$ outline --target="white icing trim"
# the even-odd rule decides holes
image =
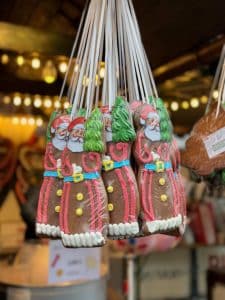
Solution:
[[[61,234],[59,226],[49,225],[51,224],[36,223],[36,232],[37,234],[41,234],[51,237],[61,237]]]
[[[139,233],[139,227],[138,222],[131,222],[133,223],[128,223],[110,224],[108,226],[108,235],[111,236],[133,236]]]
[[[89,232],[77,234],[65,234],[65,233],[61,231],[62,243],[63,241],[64,246],[77,248],[82,247],[87,247],[100,246],[105,244],[105,239],[101,233],[99,232]]]
[[[152,233],[158,232],[161,231],[171,230],[177,228],[179,228],[182,224],[182,216],[179,214],[178,216],[171,218],[163,220],[159,220],[148,222],[146,222],[147,227],[149,232]]]

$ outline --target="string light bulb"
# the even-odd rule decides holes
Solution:
[[[19,124],[19,118],[17,117],[13,117],[12,120],[12,124],[15,125]]]
[[[67,69],[68,69],[68,65],[67,62],[63,61],[59,63],[58,68],[61,73],[66,73]]]
[[[212,95],[214,99],[217,99],[219,94],[218,90],[214,90]]]
[[[204,95],[203,96],[202,95],[200,99],[201,103],[206,104],[208,101],[208,97]]]
[[[4,64],[4,65],[9,63],[9,58],[8,54],[2,54],[1,57],[1,63]]]
[[[65,101],[67,102],[64,102],[64,109],[67,109],[71,106],[70,105],[69,101]]]
[[[3,103],[5,104],[9,104],[11,102],[11,98],[10,97],[6,95],[6,96],[3,97]]]
[[[27,119],[24,117],[22,117],[20,121],[21,125],[26,125],[27,123]]]
[[[34,103],[34,105],[36,108],[40,108],[42,104],[42,98],[41,100],[40,96],[35,96]]]
[[[100,64],[99,74],[100,78],[102,78],[103,79],[105,75],[105,64],[106,63],[102,62]]]
[[[16,62],[18,66],[22,66],[24,64],[25,60],[23,56],[22,55],[18,55],[16,59]]]
[[[28,96],[25,97],[23,102],[25,106],[30,106],[32,101],[30,97]]]
[[[20,106],[22,102],[22,100],[20,96],[19,95],[15,95],[13,99],[13,104],[16,106]]]
[[[192,108],[196,108],[199,107],[199,102],[198,98],[192,98],[190,101],[190,105]]]
[[[189,102],[188,101],[184,101],[181,103],[181,107],[186,110],[189,108]]]
[[[45,65],[42,72],[42,76],[45,82],[49,84],[54,83],[57,78],[57,70],[54,64],[51,60],[48,60]]]
[[[34,125],[35,123],[35,119],[31,117],[31,118],[28,119],[28,124],[30,125]]]
[[[61,104],[59,100],[56,100],[54,103],[54,107],[57,109],[61,107]]]
[[[36,121],[36,125],[39,127],[43,125],[43,121],[42,118],[37,118]]]
[[[173,101],[170,106],[170,107],[172,111],[177,111],[179,109],[179,105],[178,102]]]
[[[39,58],[38,57],[34,57],[33,59],[32,57],[31,64],[32,68],[35,69],[39,69],[41,65],[41,62]]]
[[[45,108],[50,108],[52,105],[52,100],[48,97],[47,96],[44,100],[43,104]]]

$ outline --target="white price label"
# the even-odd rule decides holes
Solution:
[[[11,287],[7,289],[7,300],[29,300],[31,299],[31,295],[30,290],[23,288],[11,288]]]
[[[225,152],[225,127],[224,127],[220,129],[203,139],[204,144],[208,154],[209,158],[212,158],[224,152]]]
[[[98,279],[100,276],[101,252],[100,248],[94,248],[72,249],[66,248],[62,245],[61,241],[53,240],[49,242],[49,268],[48,279],[49,283],[57,283],[69,281],[80,280],[85,280]]]

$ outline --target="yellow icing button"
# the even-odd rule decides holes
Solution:
[[[84,199],[84,195],[82,193],[78,193],[76,196],[76,198],[78,201],[82,201]]]
[[[107,188],[107,192],[110,193],[112,193],[114,189],[113,190],[113,186],[108,186]]]
[[[83,214],[83,209],[81,208],[77,208],[76,211],[76,215],[78,216],[82,216]]]
[[[163,201],[163,202],[167,201],[168,198],[166,194],[162,194],[160,197],[161,201]]]
[[[58,189],[56,193],[58,197],[59,196],[62,196],[62,191],[63,193],[62,189]]]
[[[55,206],[55,212],[59,213],[60,211],[60,206]]]
[[[162,186],[165,185],[166,180],[164,178],[160,178],[159,180],[159,184]]]
[[[114,209],[114,207],[112,203],[109,203],[108,206],[108,211],[113,211]]]

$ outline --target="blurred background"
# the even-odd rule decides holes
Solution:
[[[69,282],[67,288],[62,282],[52,290],[48,285],[49,255],[49,246],[47,240],[37,241],[34,230],[35,211],[43,172],[42,161],[45,145],[45,132],[50,113],[56,108],[69,107],[68,99],[64,96],[61,103],[58,98],[64,77],[67,70],[70,53],[77,31],[85,1],[77,0],[2,0],[0,7],[0,287],[0,299],[36,299],[63,299],[79,299],[88,289],[90,297],[98,299],[127,299],[129,290],[127,276],[128,266],[131,262],[134,269],[136,299],[146,300],[183,299],[224,299],[225,269],[225,201],[223,189],[209,190],[203,183],[197,184],[191,181],[189,172],[183,169],[188,205],[188,225],[183,239],[169,238],[163,235],[137,240],[111,242],[108,247],[99,252],[99,261],[94,261],[88,253],[86,263],[90,269],[98,263],[99,269],[94,281],[86,272],[79,280]],[[144,45],[151,65],[159,92],[171,116],[180,149],[184,148],[184,143],[193,125],[204,113],[208,100],[208,96],[222,47],[225,41],[225,23],[224,18],[225,2],[221,0],[182,0],[133,0]],[[101,85],[101,80],[104,76],[104,62],[100,62],[101,66],[96,84]],[[219,91],[213,90],[213,99],[217,99]],[[76,71],[76,60],[72,61]]]

